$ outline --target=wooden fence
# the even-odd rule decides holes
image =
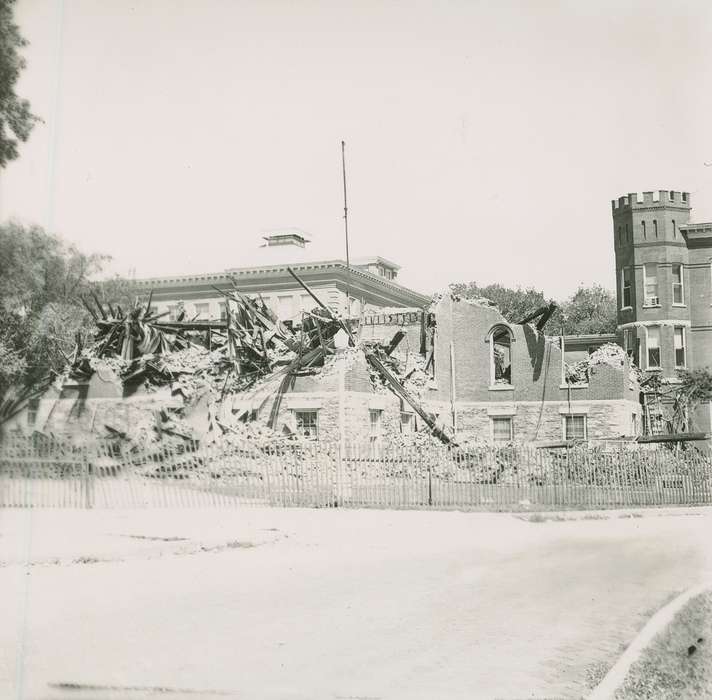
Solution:
[[[453,508],[487,510],[547,509],[589,509],[638,506],[712,504],[712,455],[709,450],[652,449],[624,443],[587,444],[565,449],[544,449],[531,446],[484,446],[471,448],[370,446],[321,443],[299,444],[284,442],[260,446],[248,441],[240,445],[159,447],[131,451],[119,444],[101,443],[79,447],[44,438],[12,438],[0,445],[0,507],[75,507],[79,508],[192,507],[262,505],[316,507]]]

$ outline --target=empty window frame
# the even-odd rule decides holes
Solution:
[[[501,326],[497,326],[491,331],[490,338],[490,377],[492,385],[512,385],[512,336],[511,332],[507,327]]]
[[[661,367],[660,327],[660,326],[655,325],[646,327],[647,369],[656,369]]]
[[[297,410],[295,413],[295,417],[296,431],[301,435],[308,438],[318,438],[319,429],[318,424],[318,410]]]
[[[491,420],[492,438],[494,442],[511,442],[513,439],[513,421],[511,416],[499,416],[497,417],[492,417]]]
[[[642,229],[643,239],[647,239],[646,223],[643,219],[643,221],[641,221]]]
[[[564,439],[568,441],[573,440],[587,440],[587,416],[584,414],[572,414],[564,416],[563,425]]]
[[[686,353],[685,332],[685,328],[681,326],[676,326],[674,329],[674,339],[675,361],[676,368],[686,368]]]
[[[220,320],[222,321],[226,321],[227,319],[227,302],[219,302],[219,308]]]
[[[630,242],[630,234],[629,225],[627,222],[625,226],[626,237],[626,241],[629,242]]]
[[[673,218],[672,222],[673,236],[673,238],[677,238],[677,231],[676,222]]]
[[[653,220],[653,227],[654,237],[657,238],[658,238],[658,225],[657,220]]]
[[[672,295],[673,305],[684,306],[684,287],[683,268],[682,264],[676,263],[678,264],[672,264],[671,268],[672,276]]]
[[[655,306],[659,305],[658,283],[658,276],[657,263],[645,263],[643,267],[644,277],[644,306]]]
[[[630,267],[623,267],[621,270],[621,292],[622,308],[630,308],[632,305],[632,298],[631,285],[632,271]]]

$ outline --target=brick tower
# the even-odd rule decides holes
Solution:
[[[624,347],[642,369],[662,373],[662,377],[674,377],[676,368],[689,366],[690,327],[691,323],[688,260],[688,250],[683,231],[690,218],[690,196],[685,192],[661,190],[653,192],[632,193],[612,201],[613,226],[617,281],[618,317],[618,330],[622,337]]]

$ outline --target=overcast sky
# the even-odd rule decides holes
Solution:
[[[534,286],[555,297],[568,296],[581,284],[614,284],[610,199],[628,192],[662,188],[691,191],[696,221],[712,219],[712,135],[712,2],[500,2],[416,2],[229,0],[19,0],[16,18],[30,45],[25,51],[28,65],[18,89],[43,119],[18,159],[0,174],[0,217],[41,224],[87,250],[112,254],[115,271],[141,276],[214,271],[239,266],[263,230],[293,226],[311,233],[324,256],[343,255],[341,141],[346,140],[352,255],[382,255],[403,265],[401,281],[427,293],[456,281]]]

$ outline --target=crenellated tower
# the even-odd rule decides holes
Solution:
[[[690,305],[688,251],[684,230],[690,219],[691,206],[689,193],[670,190],[658,190],[639,193],[631,193],[612,201],[613,229],[617,279],[618,327],[624,346],[642,369],[659,372],[665,377],[674,377],[676,369],[688,366],[690,337]]]

